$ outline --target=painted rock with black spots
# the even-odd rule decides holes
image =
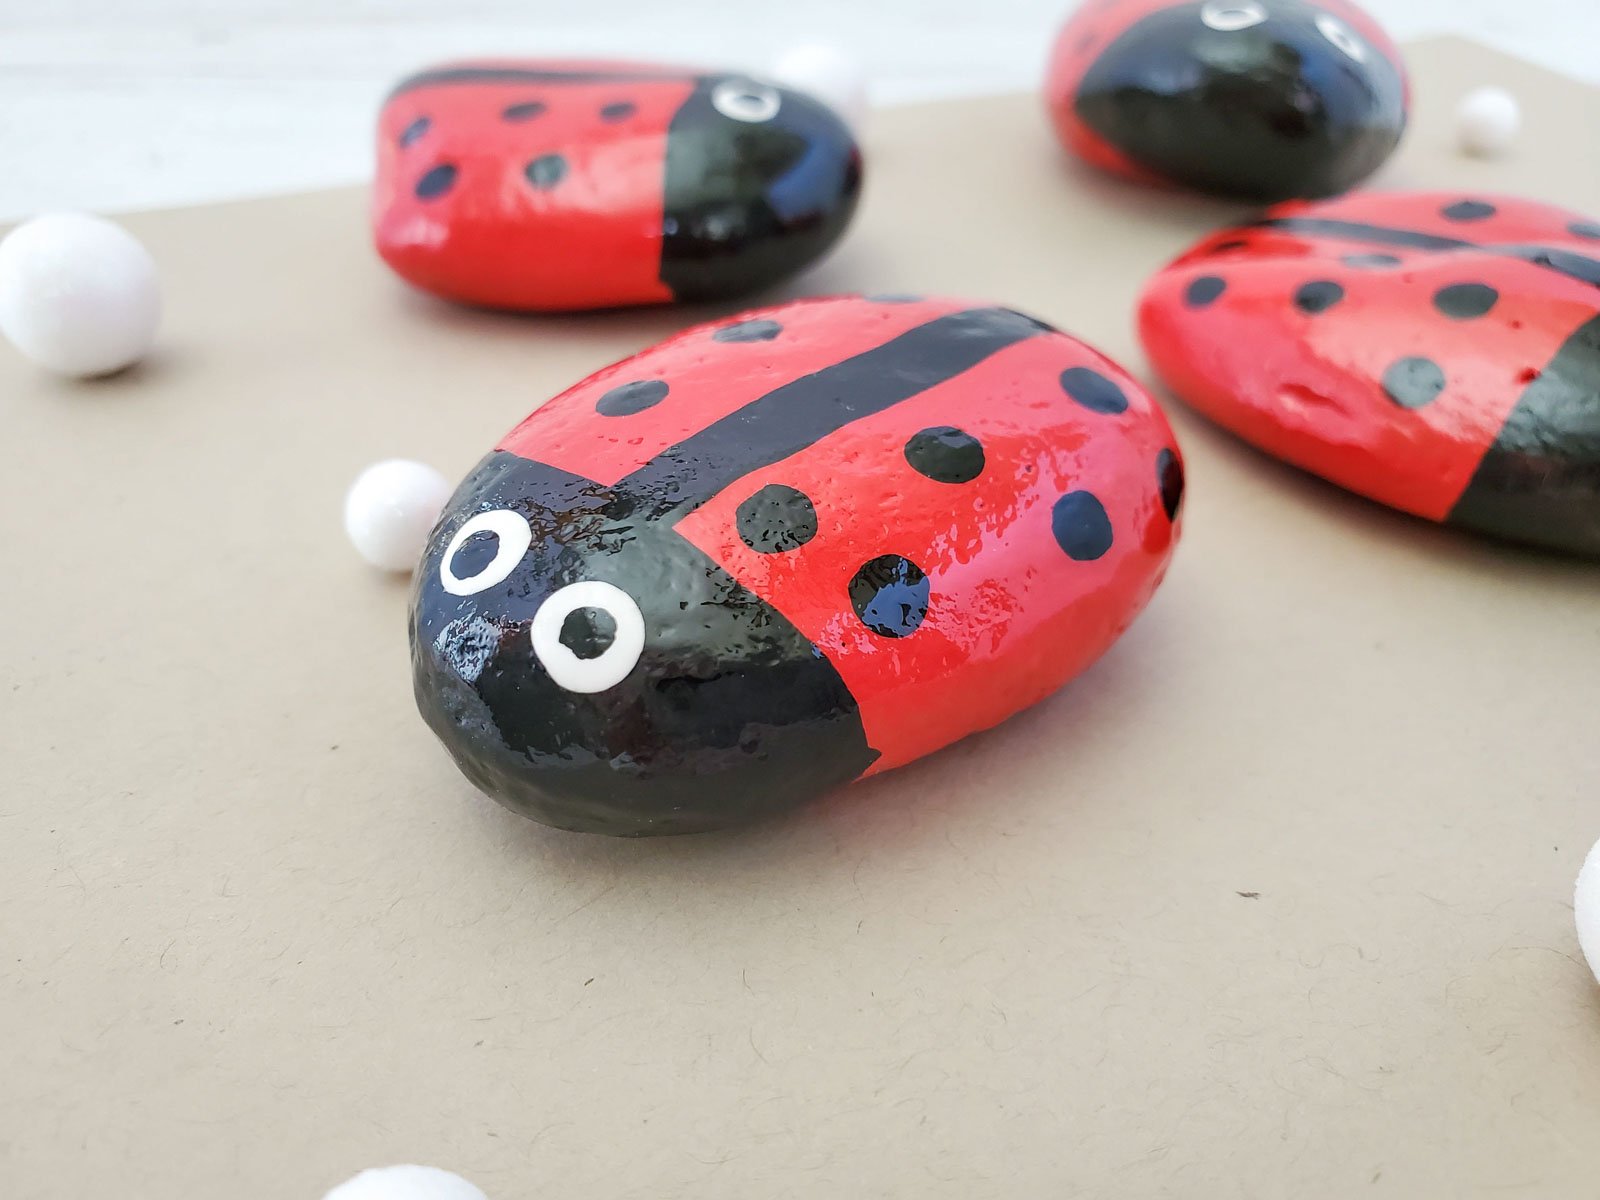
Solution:
[[[450,299],[509,310],[558,311],[724,298],[757,290],[795,273],[824,254],[843,233],[855,208],[862,177],[861,155],[847,127],[828,107],[806,95],[740,76],[634,64],[537,61],[448,64],[413,76],[394,89],[380,115],[373,221],[378,252],[397,273],[417,287]]]
[[[1359,184],[1386,160],[1399,142],[1407,120],[1410,86],[1397,48],[1373,19],[1348,0],[1088,0],[1064,26],[1054,48],[1046,84],[1047,101],[1059,138],[1067,148],[1098,167],[1142,182],[1171,184],[1225,196],[1266,202],[1333,195]]]
[[[447,506],[419,567],[410,619],[415,688],[422,714],[472,782],[510,808],[560,828],[624,835],[687,833],[736,825],[788,809],[838,785],[901,765],[1002,720],[1054,691],[1097,658],[1137,616],[1162,577],[1176,541],[1183,490],[1183,462],[1163,413],[1125,372],[1086,345],[1014,310],[892,295],[807,300],[688,330],[571,388],[532,413],[473,470]]]
[[[1211,234],[1154,278],[1141,301],[1141,335],[1152,363],[1173,391],[1212,419],[1279,458],[1394,508],[1495,536],[1589,556],[1600,556],[1600,222],[1548,205],[1515,198],[1431,193],[1363,193],[1325,202],[1279,205],[1254,224]]]

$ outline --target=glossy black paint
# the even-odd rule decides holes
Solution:
[[[559,828],[626,836],[699,832],[743,823],[782,811],[861,774],[877,755],[867,747],[854,701],[829,662],[784,618],[664,524],[650,519],[635,498],[506,452],[486,457],[455,495],[420,567],[411,615],[414,690],[423,716],[471,782],[514,811]],[[542,602],[563,586],[585,580],[610,582],[635,598],[648,635],[638,666],[619,684],[597,694],[575,694],[557,685],[535,657],[529,626]],[[473,596],[453,596],[440,583],[440,563],[451,536],[471,515],[505,507],[527,516],[535,541],[508,578]]]
[[[736,91],[748,83],[737,76],[704,77],[674,117],[668,134],[661,278],[678,300],[707,300],[746,294],[790,276],[823,255],[845,231],[857,204],[862,180],[862,158],[850,131],[831,109],[802,93],[750,83],[750,95],[777,99],[777,110],[768,120],[744,121],[728,116],[713,102],[719,87]]]
[[[1359,58],[1332,42],[1317,22],[1324,11],[1304,0],[1256,0],[1266,19],[1245,28],[1219,30],[1205,24],[1203,3],[1184,4],[1156,12],[1134,24],[1103,51],[1083,77],[1075,101],[1080,120],[1139,165],[1175,183],[1221,195],[1265,202],[1326,196],[1348,190],[1380,167],[1398,144],[1407,120],[1402,74],[1385,55],[1357,40]]]
[[[1552,360],[1527,387],[1448,518],[1449,522],[1493,535],[1590,556],[1600,556],[1600,316],[1579,327]]]

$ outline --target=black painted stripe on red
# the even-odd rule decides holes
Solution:
[[[1411,230],[1324,218],[1263,218],[1251,227],[1277,229],[1310,237],[1318,237],[1384,246],[1437,252],[1470,249],[1494,256],[1515,259],[1600,288],[1600,261],[1563,248],[1529,245],[1481,243]]]
[[[636,71],[621,70],[593,71],[544,68],[484,67],[464,66],[442,68],[420,72],[404,79],[389,92],[388,99],[423,88],[470,84],[524,84],[547,85],[601,83],[678,82],[695,83],[706,77],[690,72],[641,68]]]
[[[1547,546],[1600,558],[1600,319],[1599,315],[1579,327],[1524,392],[1447,519],[1451,523],[1522,542]]]
[[[877,347],[775,389],[671,447],[620,481],[615,490],[638,500],[653,519],[677,520],[701,506],[745,474],[792,456],[846,425],[913,397],[964,372],[1012,345],[1053,329],[1035,319],[1005,308],[960,311],[918,326]]]

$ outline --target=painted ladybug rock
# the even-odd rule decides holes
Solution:
[[[692,329],[598,373],[538,409],[477,466],[448,504],[419,566],[410,621],[415,688],[422,714],[472,782],[510,808],[556,827],[621,835],[689,833],[734,825],[790,808],[834,786],[912,761],[1044,698],[1098,657],[1139,613],[1162,577],[1177,537],[1184,468],[1160,409],[1120,368],[1086,346],[1018,312],[934,299],[853,297],[803,301]]]
[[[1098,167],[1142,182],[1173,184],[1225,196],[1264,201],[1326,196],[1347,190],[1374,172],[1395,149],[1406,123],[1410,89],[1397,48],[1373,19],[1347,0],[1088,0],[1064,26],[1054,48],[1046,84],[1047,101],[1059,138],[1067,148]]]
[[[740,77],[627,64],[536,62],[467,63],[430,69],[399,84],[380,117],[374,223],[378,252],[398,274],[421,289],[455,300],[503,309],[556,311],[722,298],[750,292],[787,277],[822,256],[842,234],[854,210],[861,181],[861,155],[847,128],[830,109],[806,95]]]
[[[1141,303],[1141,334],[1157,371],[1178,395],[1219,423],[1273,455],[1394,508],[1495,536],[1600,557],[1600,222],[1528,200],[1440,193],[1367,193],[1325,202],[1281,205],[1250,226],[1217,232],[1190,250],[1149,283]]]

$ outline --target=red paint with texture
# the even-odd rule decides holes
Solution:
[[[427,291],[464,302],[514,310],[561,310],[671,301],[671,293],[659,276],[667,131],[672,118],[696,84],[692,76],[677,69],[603,62],[564,62],[545,65],[570,75],[541,81],[402,84],[380,113],[373,228],[378,252],[399,275]],[[525,174],[529,163],[544,155],[560,155],[568,177],[558,187],[532,187]],[[450,190],[429,199],[417,196],[419,180],[445,163],[460,173]],[[608,105],[634,105],[627,117],[608,121],[602,114]],[[490,71],[527,65],[476,61],[459,67]],[[515,105],[538,114],[521,119],[505,119]],[[404,136],[425,121],[422,134]]]
[[[1503,536],[1585,552],[1600,551],[1600,346],[1600,224],[1553,206],[1508,197],[1373,192],[1270,208],[1260,223],[1210,234],[1152,279],[1141,298],[1140,327],[1146,351],[1163,380],[1187,403],[1266,452],[1382,503],[1433,520],[1475,526]],[[1545,487],[1562,490],[1538,521],[1483,522],[1483,504],[1537,504]]]
[[[1167,419],[1147,393],[1115,363],[1066,334],[1043,330],[891,406],[849,422],[777,461],[754,465],[677,522],[676,531],[786,617],[833,663],[858,703],[869,744],[879,755],[868,774],[898,766],[1009,716],[1048,695],[1099,657],[1140,612],[1165,574],[1180,526],[1181,460]],[[497,447],[609,485],[774,390],[973,306],[941,299],[884,302],[847,297],[799,302],[688,330],[583,382],[547,403]],[[866,627],[851,606],[850,581],[863,564],[885,554],[901,555],[922,567],[931,583],[927,616],[909,636],[886,637]],[[736,528],[739,503],[771,483],[808,495],[818,517],[816,536],[786,553],[758,553]],[[982,473],[965,483],[940,482],[912,468],[905,446],[913,434],[954,426],[983,447]],[[1052,532],[1052,508],[1065,493],[1090,491],[1110,518],[1111,548],[1091,561],[1067,555]],[[667,399],[635,415],[596,419],[597,400],[620,383],[658,379],[671,387]],[[1069,398],[1059,380],[1070,367],[1092,372],[1126,398],[1121,412],[1098,411]],[[764,321],[782,327],[773,339],[719,343],[716,332],[733,324]]]

